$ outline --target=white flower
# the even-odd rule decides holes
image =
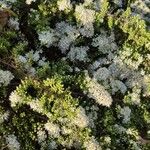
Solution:
[[[145,75],[143,81],[143,96],[147,97],[150,96],[150,75]]]
[[[102,9],[103,4],[104,0],[97,0],[94,2],[95,8],[97,11],[101,11],[99,10]]]
[[[116,124],[114,126],[116,130],[117,130],[119,134],[125,133],[127,129],[120,125]]]
[[[121,1],[123,0],[114,0],[114,3],[121,7],[122,7],[123,2]]]
[[[30,52],[29,50],[29,52],[24,55],[26,56],[19,55],[18,60],[20,62],[22,66],[30,75],[34,76],[37,72],[36,73],[36,68],[34,67],[33,66],[34,63],[38,64],[39,66],[43,66],[47,64],[47,62],[45,62],[46,58],[44,57],[40,58],[40,54],[43,52],[40,50],[38,50],[34,52],[32,49]]]
[[[72,8],[72,4],[71,6],[70,0],[58,0],[57,2],[58,8],[60,11],[69,10]]]
[[[26,57],[19,55],[18,60],[22,63],[26,63],[27,61]]]
[[[75,124],[81,128],[84,128],[88,126],[89,122],[89,120],[85,112],[84,108],[80,107],[79,108],[79,109],[77,113],[77,115],[74,119],[73,121],[74,123]]]
[[[93,2],[93,0],[84,0],[84,1],[83,5],[86,6],[90,6]]]
[[[67,135],[67,134],[71,134],[72,133],[72,129],[66,128],[64,125],[61,129],[62,134]]]
[[[93,79],[93,80],[87,78],[87,81],[89,81],[88,84],[89,82],[88,87],[89,85],[88,94],[89,97],[94,99],[99,105],[101,105],[105,106],[110,107],[111,103],[112,105],[112,100],[111,96],[105,89],[105,88]]]
[[[1,8],[0,9],[7,8],[8,8],[8,5],[6,1],[2,1],[2,0],[0,2],[0,6]]]
[[[51,46],[53,43],[57,41],[56,35],[55,34],[53,30],[51,32],[49,31],[43,31],[38,34],[39,35],[39,39],[42,45],[45,45],[47,47]]]
[[[33,54],[33,61],[35,61],[35,62],[39,60],[40,58],[40,57],[39,53],[41,52],[37,51]]]
[[[143,150],[141,149],[139,144],[133,140],[131,140],[129,141],[132,146],[133,149],[136,150]]]
[[[98,47],[100,51],[101,51],[105,54],[106,52],[107,54],[109,49],[110,51],[110,47],[109,42],[107,38],[103,36],[99,36],[99,37],[93,39],[92,46],[97,47]]]
[[[47,122],[45,125],[45,129],[47,130],[49,135],[53,137],[59,137],[60,133],[60,129],[58,125],[56,124],[50,123],[52,122]]]
[[[47,59],[44,57],[42,57],[38,62],[39,67],[40,66],[44,66],[48,65],[48,62],[44,61]]]
[[[32,67],[31,66],[28,70],[28,73],[33,76],[36,74],[36,69]]]
[[[111,138],[108,136],[107,135],[104,139],[105,142],[109,144],[110,142],[111,144]]]
[[[122,117],[123,115],[123,123],[128,123],[130,120],[131,110],[128,106],[124,106],[126,107],[121,108],[120,113]]]
[[[112,94],[114,94],[120,90],[123,95],[127,90],[127,87],[125,85],[122,81],[118,80],[111,79],[110,82],[110,83],[112,90]]]
[[[10,114],[9,111],[5,111],[7,112],[3,112],[1,113],[0,111],[0,124],[4,122],[6,119],[7,121]]]
[[[141,94],[137,93],[134,92],[130,94],[131,100],[132,103],[138,105],[140,104],[140,95]],[[140,93],[141,93],[141,92],[140,91]]]
[[[27,104],[29,104],[31,106],[29,107],[35,111],[40,112],[38,113],[43,113],[44,111],[38,100],[38,99],[34,100],[33,100]]]
[[[58,147],[56,142],[55,141],[51,141],[49,144],[49,148],[52,150],[56,150],[57,148]]]
[[[17,140],[16,136],[12,134],[11,134],[6,137],[6,141],[7,145],[10,150],[20,150],[20,144]]]
[[[11,101],[11,106],[14,107],[16,106],[16,104],[22,101],[21,97],[18,95],[16,91],[15,91],[11,93],[9,97],[10,103]]]
[[[143,84],[143,76],[139,74],[141,73],[138,72],[134,72],[130,75],[132,76],[129,76],[125,84],[126,84],[126,86],[130,88],[137,87],[141,88]]]
[[[101,67],[103,68],[100,68],[96,71],[93,73],[93,77],[98,80],[104,80],[108,79],[110,75],[110,71],[105,67]]]
[[[96,141],[94,137],[90,137],[92,138],[84,142],[84,147],[85,145],[86,150],[101,150],[101,148],[97,141]]]
[[[95,105],[94,105],[90,107],[86,106],[86,108],[84,108],[88,111],[88,115],[87,115],[89,119],[89,125],[93,130],[95,127],[95,122],[98,118],[98,113],[96,112],[100,109]]]
[[[62,53],[65,54],[67,50],[68,50],[70,45],[71,45],[72,41],[72,39],[70,37],[66,36],[65,36],[61,38],[58,44],[58,46],[61,50]]]
[[[75,12],[75,16],[77,20],[80,20],[78,21],[82,24],[80,25],[86,25],[90,23],[93,23],[95,19],[95,11],[94,10],[85,8],[84,6],[80,4],[81,5],[76,5]]]
[[[96,71],[93,71],[97,69],[104,64],[107,64],[108,62],[106,58],[99,58],[99,59],[93,62],[94,63],[89,66],[90,68],[89,69],[94,73]]]
[[[26,0],[26,4],[30,5],[31,3],[37,1],[35,0]]]
[[[80,35],[78,30],[77,30],[75,26],[72,26],[67,23],[63,21],[61,22],[56,24],[56,31],[60,38],[59,43],[58,41],[58,46],[63,54],[67,53],[66,52],[69,48],[72,43],[75,42],[76,38]]]
[[[67,57],[68,58],[72,61],[75,61],[76,60],[85,62],[88,61],[87,51],[89,50],[89,47],[86,47],[82,46],[80,47],[71,47],[71,49],[68,54]]]
[[[80,28],[79,30],[82,36],[83,35],[85,37],[92,37],[94,34],[94,28],[92,23],[88,23],[90,24],[87,24]]]
[[[140,15],[140,17],[144,19],[149,22],[150,20],[150,19],[147,14],[149,14],[150,13],[149,6],[149,0],[148,1],[146,0],[136,0],[135,2],[131,3],[130,7],[132,8],[133,12],[133,14]]]
[[[73,40],[73,41],[80,35],[79,32],[76,27],[69,24],[63,21],[56,24],[56,30],[61,38],[64,38],[62,37],[66,36]]]
[[[106,33],[103,33],[98,36],[94,38],[93,37],[92,46],[99,48],[97,49],[104,54],[108,54],[112,51],[117,50],[118,47],[117,47],[116,43],[115,43],[112,34],[111,36],[107,36]]]
[[[18,18],[13,19],[15,18],[10,18],[9,20],[9,24],[8,25],[16,30],[19,30],[19,25]]]
[[[47,136],[45,131],[40,130],[36,132],[38,133],[37,134],[38,142],[41,143],[44,141],[45,141],[45,140]]]
[[[3,86],[7,86],[14,77],[10,71],[6,71],[0,70],[0,86],[3,85]]]

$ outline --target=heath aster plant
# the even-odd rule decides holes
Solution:
[[[67,149],[84,150],[150,150],[150,107],[149,103],[150,95],[150,42],[149,6],[150,2],[147,0],[132,0],[128,1],[122,0],[51,0],[0,0],[0,87],[0,149],[17,150],[63,150]]]

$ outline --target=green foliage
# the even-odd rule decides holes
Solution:
[[[143,19],[142,21],[141,18],[138,16],[133,16],[131,13],[131,11],[129,7],[127,10],[120,15],[118,19],[117,20],[116,18],[115,25],[117,25],[122,29],[124,33],[128,34],[128,37],[127,42],[128,42],[132,41],[131,42],[138,47],[140,47],[144,46],[148,44],[150,40],[150,34],[146,29],[146,25]]]
[[[102,3],[100,7],[101,7],[100,13],[99,11],[96,15],[96,22],[99,24],[103,22],[104,21],[104,17],[108,14],[109,4],[108,0],[104,0],[103,2],[102,0]]]
[[[68,88],[66,90],[63,84],[63,77],[59,75],[56,75],[52,77],[42,81],[37,80],[32,78],[25,78],[17,88],[15,92],[20,98],[13,108],[13,109],[17,114],[12,116],[12,123],[8,126],[12,129],[8,132],[12,132],[14,128],[15,128],[17,135],[20,140],[19,142],[23,145],[22,149],[24,150],[31,149],[31,150],[35,148],[36,143],[34,143],[36,140],[37,136],[36,135],[38,127],[43,128],[44,123],[48,122],[49,121],[57,124],[67,128],[72,132],[66,136],[62,135],[57,139],[57,142],[61,144],[61,143],[72,140],[73,141],[77,138],[84,141],[84,139],[89,137],[90,129],[86,128],[81,129],[72,122],[75,118],[79,110],[78,108],[79,102],[78,104],[78,99],[72,98],[71,93]],[[82,77],[78,77],[78,81],[80,81]],[[64,120],[63,122],[60,120]]]
[[[4,56],[8,56],[10,52],[11,47],[12,45],[11,46],[12,42],[11,44],[12,41],[11,40],[16,38],[16,33],[13,31],[5,31],[7,32],[0,33],[1,34],[0,39],[0,55]]]

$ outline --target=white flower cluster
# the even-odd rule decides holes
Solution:
[[[37,133],[38,143],[41,143],[46,139],[47,135],[46,137],[46,132],[42,130],[38,130]]]
[[[71,10],[72,6],[70,2],[70,0],[58,0],[57,2],[58,8],[60,11],[69,10]]]
[[[79,126],[80,128],[84,128],[88,126],[89,122],[89,120],[85,112],[84,108],[80,107],[79,106],[79,111],[78,109],[77,115],[74,119],[73,121],[75,125]]]
[[[12,3],[15,3],[17,1],[15,0],[0,0],[0,10],[4,8],[5,9],[6,8],[10,8],[12,6],[8,4]]]
[[[107,57],[103,58],[100,58],[94,61],[93,64],[90,65],[88,69],[89,71],[96,80],[101,82],[105,89],[109,89],[113,95],[117,92],[122,92],[120,93],[125,94],[128,89],[133,89],[131,88],[137,87],[138,89],[142,89],[145,94],[147,90],[147,96],[148,94],[149,88],[148,83],[149,83],[148,79],[145,78],[145,74],[143,70],[143,73],[141,69],[140,71],[137,70],[139,66],[142,62],[136,63],[132,62],[133,65],[132,66],[127,64],[127,63],[120,57],[125,57],[127,61],[127,59],[127,57],[129,57],[131,52],[129,53],[124,53],[124,56],[122,56],[121,52],[118,53],[120,54],[115,53],[111,60]],[[128,60],[130,60],[130,62],[132,58],[129,58]],[[102,67],[106,65],[109,67]],[[111,52],[107,52],[110,53],[107,55],[111,54]],[[127,49],[126,49],[127,51],[129,50]]]
[[[57,150],[57,146],[58,147],[56,142],[55,141],[51,141],[49,144],[49,149],[53,150]]]
[[[142,58],[141,54],[134,52],[134,56],[136,56],[136,58],[129,58],[132,56],[133,52],[133,50],[129,48],[125,48],[125,50],[124,51],[120,51],[120,53],[118,57],[120,58],[118,59],[120,59],[128,66],[132,68],[138,69],[139,65],[143,62],[143,56]]]
[[[4,122],[6,119],[7,121],[10,113],[8,112],[10,111],[5,111],[7,112],[0,112],[0,124]]]
[[[121,108],[120,113],[123,118],[123,123],[125,123],[125,124],[129,122],[130,120],[131,110],[128,106],[124,106],[126,107]]]
[[[132,146],[134,150],[142,150],[140,146],[140,144],[139,144],[135,141],[131,140],[129,141]]]
[[[79,30],[82,36],[85,37],[92,37],[94,34],[94,27],[92,23],[91,23],[84,25],[84,26],[79,28]]]
[[[103,30],[102,33],[96,37],[94,38],[93,39],[92,45],[93,47],[97,47],[99,51],[103,53],[104,54],[109,54],[109,53],[114,51],[118,49],[118,47],[114,41],[115,40],[113,31],[110,36],[107,36],[105,32]]]
[[[51,29],[51,30],[46,31],[42,31],[38,33],[40,42],[42,43],[40,44],[47,46],[45,47],[49,47],[53,44],[58,40],[55,32]]]
[[[57,137],[59,137],[60,133],[60,129],[58,125],[56,124],[50,123],[52,122],[48,122],[44,125],[45,127],[45,128],[48,132],[49,135],[56,138]]]
[[[92,5],[93,4],[93,0],[84,0],[84,1],[83,5],[87,7],[88,6]]]
[[[145,75],[143,81],[143,96],[147,97],[150,96],[150,75]]]
[[[123,3],[123,1],[121,0],[114,0],[114,3],[119,6],[122,7]]]
[[[41,104],[40,106],[40,101],[39,103],[38,99],[34,100],[32,100],[32,101],[28,103],[31,109],[34,109],[32,110],[36,111],[40,113],[44,113],[44,109],[43,108]]]
[[[131,4],[131,8],[133,9],[133,14],[136,14],[137,16],[137,14],[141,16],[141,18],[145,19],[146,21],[150,22],[150,17],[149,19],[148,14],[150,13],[149,4],[150,6],[150,1],[148,0],[137,0]]]
[[[125,79],[131,76],[132,76],[133,70],[132,71],[129,67],[128,69],[128,66],[123,64],[123,62],[115,57],[113,61],[115,62],[111,63],[109,67],[108,66],[108,70],[111,72],[111,76],[114,78],[117,78],[121,80]]]
[[[129,78],[128,76],[128,80],[126,82],[127,87],[130,88],[139,87],[137,88],[142,88],[143,82],[143,76],[138,72],[133,72]]]
[[[84,142],[84,147],[85,145],[86,150],[101,150],[101,148],[99,144],[94,137],[91,137],[90,139]]]
[[[109,107],[111,106],[113,100],[112,100],[111,96],[105,89],[105,88],[93,79],[91,79],[87,78],[89,90],[88,88],[88,95],[89,97],[94,99],[99,105],[101,105]]]
[[[109,78],[110,76],[110,71],[105,67],[100,67],[99,69],[93,72],[93,77],[96,79],[100,81],[101,80],[105,80]]]
[[[130,99],[131,100],[130,103],[134,105],[140,105],[140,103],[141,99],[140,101],[141,89],[140,88],[134,87],[132,90],[132,92],[125,96],[128,96]]]
[[[19,61],[19,63],[21,63],[23,67],[29,74],[34,76],[36,74],[36,70],[33,66],[32,68],[32,65],[34,62],[37,63],[38,66],[44,66],[48,63],[44,61],[47,59],[44,57],[43,56],[40,60],[40,53],[41,55],[42,51],[35,51],[35,52],[31,50],[30,52],[29,50],[29,52],[24,55],[26,56],[19,55],[17,61]]]
[[[12,73],[10,71],[6,71],[0,70],[0,86],[7,86],[14,77]]]
[[[67,56],[67,58],[68,58],[72,61],[80,61],[87,62],[88,61],[88,57],[87,52],[89,49],[89,47],[85,46],[87,47],[83,46],[80,46],[82,47],[71,47],[71,48]]]
[[[77,20],[78,20],[81,25],[88,25],[89,23],[93,23],[95,19],[95,11],[94,10],[85,8],[84,5],[80,4],[81,5],[76,5],[75,12],[75,16]]]
[[[95,122],[97,121],[98,117],[98,112],[96,112],[100,109],[95,105],[90,106],[92,107],[86,106],[85,110],[86,108],[87,115],[89,119],[89,125],[93,130],[95,127]]]
[[[111,142],[111,138],[109,136],[105,136],[104,139],[104,141],[108,144],[112,143]]]
[[[127,92],[127,87],[126,86],[122,81],[118,80],[111,79],[110,81],[110,85],[112,89],[112,93],[113,95],[120,90],[122,94],[125,94],[126,90]]]
[[[71,134],[73,131],[73,130],[64,126],[61,128],[61,133],[65,135]]]
[[[19,30],[19,24],[18,20],[19,22],[18,18],[10,18],[8,24],[8,26],[16,30]]]
[[[125,133],[127,129],[120,125],[116,124],[115,123],[114,127],[116,131],[120,134],[121,134]]]
[[[72,43],[74,43],[78,36],[80,35],[79,32],[75,26],[70,25],[67,23],[63,21],[61,22],[56,24],[56,31],[60,39],[59,38],[58,46],[61,50],[62,53],[66,53],[66,52],[69,48]]]
[[[37,1],[35,0],[26,0],[26,4],[30,5],[31,3]]]
[[[98,59],[93,62],[93,63],[89,65],[89,71],[94,75],[95,73],[95,77],[98,77],[98,73],[96,73],[96,69],[99,73],[99,68],[103,67],[101,66],[104,64],[109,64],[109,60],[108,62],[107,58],[98,58]],[[105,68],[107,69],[106,66]],[[100,70],[101,73],[101,68]]]
[[[20,144],[17,140],[17,137],[13,134],[11,134],[6,137],[6,141],[7,145],[10,150],[20,150]]]
[[[11,106],[14,107],[16,106],[16,104],[22,101],[22,98],[18,95],[16,91],[15,91],[11,93],[9,97],[10,103],[11,101]]]

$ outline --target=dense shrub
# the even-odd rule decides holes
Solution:
[[[150,54],[149,9],[150,1],[132,0],[128,1],[120,0],[63,0],[1,0],[0,3],[0,149],[21,150],[49,150],[53,149],[106,150],[150,150]]]

